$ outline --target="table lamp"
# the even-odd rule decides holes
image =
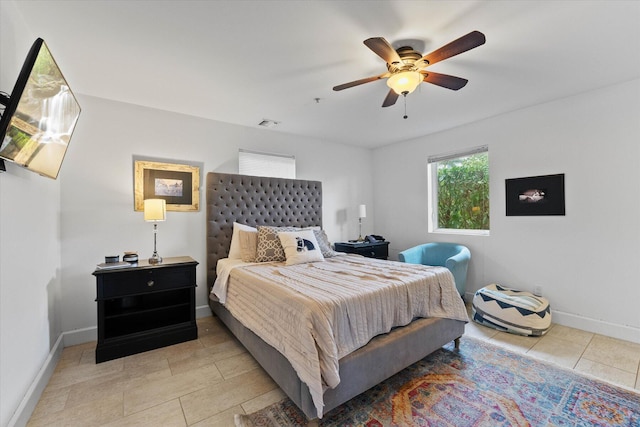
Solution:
[[[144,202],[144,220],[148,222],[154,222],[154,248],[153,255],[148,260],[150,264],[157,264],[162,262],[162,259],[157,252],[156,247],[157,226],[157,222],[164,221],[166,220],[166,201],[163,199],[146,199]]]
[[[362,204],[360,205],[359,206],[359,236],[358,241],[360,242],[364,241],[363,237],[362,236],[362,218],[366,218],[366,205]]]

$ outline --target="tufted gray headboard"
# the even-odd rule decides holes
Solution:
[[[211,172],[207,174],[206,189],[207,253],[207,283],[209,293],[216,278],[216,266],[218,259],[227,257],[231,241],[234,221],[252,226],[265,225],[306,227],[311,226],[322,226],[322,182],[279,178],[261,177]]]

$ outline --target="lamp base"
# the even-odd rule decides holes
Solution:
[[[152,256],[152,257],[149,258],[148,261],[150,264],[158,264],[162,262],[162,257],[159,256],[157,252],[154,252]]]
[[[157,223],[158,222],[154,223],[154,250],[152,256],[148,259],[149,264],[158,264],[162,262],[162,259],[159,255],[156,248],[157,248],[156,241],[157,243]]]

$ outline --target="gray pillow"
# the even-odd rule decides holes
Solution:
[[[325,231],[321,229],[314,228],[313,230],[320,249],[322,254],[324,258],[328,258],[336,256],[339,253],[335,251],[332,248]]]

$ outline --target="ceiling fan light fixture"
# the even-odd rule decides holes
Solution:
[[[401,71],[390,76],[387,80],[387,85],[392,89],[399,95],[405,95],[413,92],[417,87],[423,79],[422,75],[417,71]]]

